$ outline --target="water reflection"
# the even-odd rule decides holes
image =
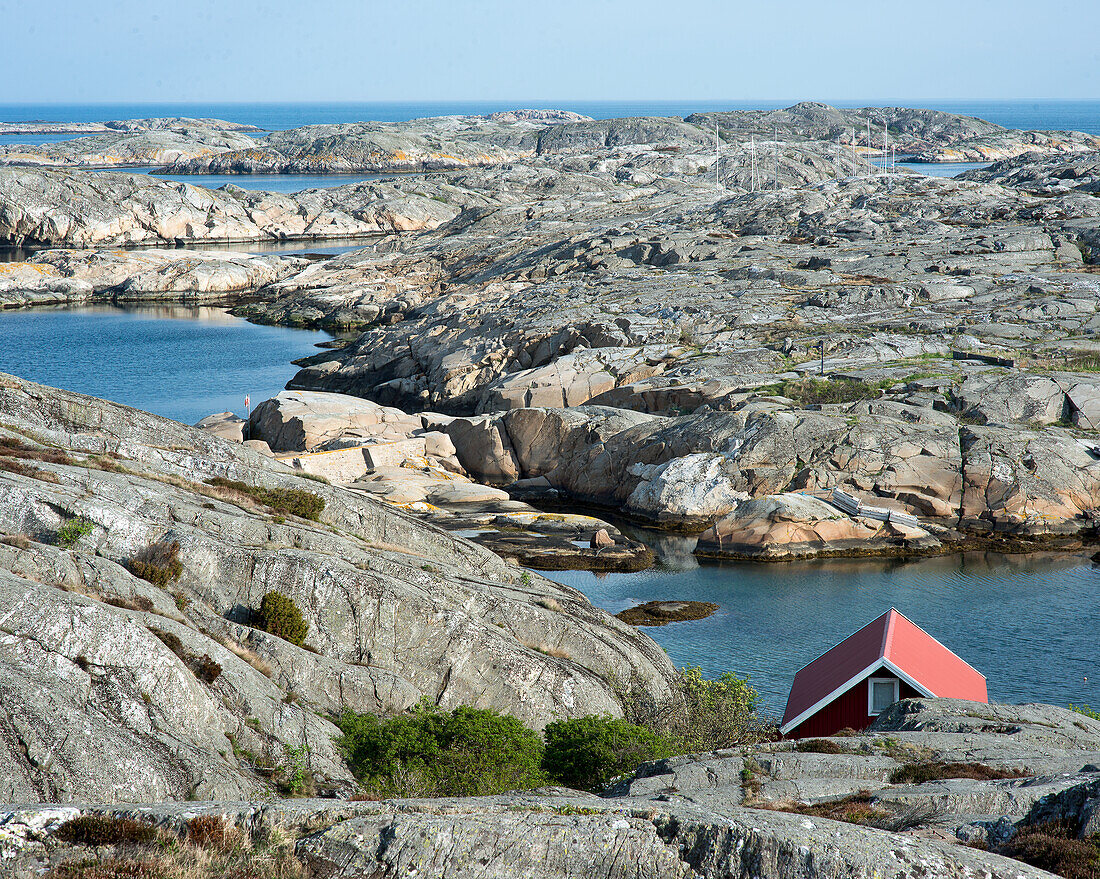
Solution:
[[[315,344],[332,338],[326,333],[255,325],[215,307],[168,305],[125,309],[102,306],[75,308],[45,308],[0,313],[0,370],[42,383],[105,398],[190,424],[213,412],[232,411],[243,416],[246,394],[256,403],[279,392],[296,370],[290,361],[316,353]]]

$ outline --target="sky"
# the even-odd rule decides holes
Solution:
[[[767,99],[1100,99],[1100,0],[925,0],[919,3],[807,0],[727,2],[716,0],[556,0],[537,4],[520,0],[451,0],[447,2],[348,0],[191,0],[187,3],[113,0],[0,0],[1,102],[546,100]]]

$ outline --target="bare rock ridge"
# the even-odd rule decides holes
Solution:
[[[231,800],[261,797],[270,784],[251,767],[280,764],[289,749],[305,749],[321,787],[346,789],[351,780],[331,741],[337,730],[324,718],[346,706],[365,711],[398,712],[427,696],[446,707],[469,704],[498,708],[539,727],[555,716],[622,711],[609,680],[642,680],[658,699],[668,697],[675,670],[654,642],[592,606],[577,591],[520,573],[488,551],[362,495],[308,480],[247,448],[136,410],[2,376],[0,385],[0,663],[0,801],[131,802],[194,798]],[[252,609],[273,589],[297,602],[310,626],[304,649],[254,627]],[[325,503],[316,522],[272,509],[243,490],[206,483],[216,477],[267,490],[293,490]],[[177,558],[177,572],[165,560],[163,588],[135,575],[134,559]]]

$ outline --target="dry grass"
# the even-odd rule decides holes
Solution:
[[[26,477],[53,484],[60,484],[60,479],[52,472],[28,465],[23,460],[0,457],[0,470]]]
[[[30,548],[33,542],[25,535],[19,533],[14,535],[5,535],[0,538],[0,543],[12,546],[21,549],[26,549]]]
[[[534,603],[539,606],[552,611],[561,613],[565,611],[559,601],[553,598],[537,598]]]
[[[520,641],[521,645],[526,648],[540,653],[544,655],[567,660],[572,659],[571,653],[560,648],[551,646],[544,643],[528,642]]]
[[[262,674],[269,678],[273,678],[273,671],[270,665],[252,650],[234,641],[227,637],[222,637],[217,639],[221,645],[245,661]]]
[[[812,804],[783,800],[754,802],[751,807],[834,820],[895,832],[899,832],[930,823],[936,823],[939,817],[931,807],[915,807],[896,812],[887,811],[874,805],[869,791],[861,791],[838,800]]]
[[[1028,773],[1017,770],[1009,770],[999,769],[978,763],[927,761],[929,762],[909,763],[898,768],[889,776],[892,784],[920,784],[938,780],[964,778],[984,781],[1010,779],[1027,777]]]
[[[74,858],[56,866],[47,874],[46,879],[228,879],[305,879],[307,872],[293,854],[293,840],[277,833],[261,840],[255,840],[217,816],[200,816],[189,821],[185,839],[143,823],[105,816],[82,816],[75,821],[95,826],[109,836],[124,825],[135,825],[141,838],[128,838],[125,832],[115,842],[70,840],[82,845],[111,847],[105,851],[98,850],[95,858]]]
[[[0,456],[12,459],[33,460],[48,463],[67,465],[71,465],[75,463],[69,455],[61,450],[36,446],[14,437],[2,436],[0,440]]]
[[[1070,879],[1096,879],[1100,874],[1100,835],[1084,839],[1078,838],[1079,828],[1070,822],[1055,821],[1050,823],[1021,827],[1003,849],[1003,853],[1013,858]]]
[[[808,753],[814,753],[837,754],[847,753],[847,751],[835,742],[827,739],[810,739],[799,741],[795,746],[794,750],[799,752]]]

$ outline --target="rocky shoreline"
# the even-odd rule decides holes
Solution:
[[[527,113],[301,129],[270,136],[308,156],[321,143],[340,156],[383,155],[416,137],[469,164],[460,171],[278,195],[226,187],[216,191],[116,172],[0,169],[0,239],[68,247],[0,266],[0,299],[6,307],[102,300],[223,302],[252,321],[330,329],[347,339],[304,361],[288,388],[325,394],[346,407],[345,446],[395,443],[385,463],[340,465],[336,480],[420,511],[519,558],[557,541],[559,556],[581,556],[601,524],[576,521],[534,545],[532,499],[607,510],[652,527],[697,534],[700,556],[768,560],[845,555],[925,555],[981,545],[1023,550],[1092,544],[1100,517],[1098,285],[1093,255],[1100,252],[1100,201],[1090,188],[1096,143],[1081,137],[1007,131],[978,120],[920,111],[843,110],[804,103],[781,111],[596,121]],[[860,130],[876,113],[889,121],[900,150],[960,151],[978,142],[1012,157],[961,180],[868,173]],[[98,245],[375,235],[362,249],[319,261],[190,250],[90,250]],[[353,397],[393,410],[405,433],[357,434]],[[442,458],[426,455],[416,434],[441,435],[449,445]],[[745,129],[767,125],[779,140],[746,143]],[[281,455],[319,451],[303,444],[276,448]],[[712,148],[715,123],[722,141],[717,170]],[[609,526],[616,547],[631,544]],[[857,506],[837,506],[838,490]]]
[[[458,874],[476,863],[485,877],[567,875],[792,879],[895,877],[1043,877],[1036,850],[1100,858],[1100,723],[1088,711],[922,699],[898,701],[864,733],[807,741],[747,741],[742,747],[645,762],[596,796],[553,788],[484,798],[352,800],[359,783],[336,739],[341,711],[398,717],[417,704],[495,709],[538,731],[557,719],[671,710],[686,698],[682,674],[643,632],[524,567],[627,570],[651,564],[653,551],[586,508],[689,536],[697,556],[758,560],[1091,546],[1100,520],[1100,202],[1093,182],[1098,141],[1087,135],[1008,131],[978,120],[912,110],[843,110],[805,103],[780,111],[595,121],[549,113],[307,128],[255,140],[210,123],[147,120],[93,143],[35,148],[41,168],[0,168],[0,240],[53,248],[0,268],[0,305],[10,308],[90,302],[218,302],[255,321],[341,330],[344,338],[302,362],[288,389],[243,418],[220,412],[192,428],[106,402],[0,375],[0,802],[0,875],[158,875],[230,857],[222,874],[250,875],[258,857],[294,876]],[[282,195],[79,170],[109,147],[126,162],[177,141],[176,171],[459,170]],[[868,171],[883,117],[901,152],[938,161],[978,157],[999,162],[960,181]],[[319,259],[201,250],[205,242],[305,239],[373,235],[354,252]],[[657,602],[634,609],[637,624],[709,614],[700,602]],[[274,589],[299,612],[298,640],[271,630],[263,607]],[[277,773],[290,773],[326,798],[278,800]]]

